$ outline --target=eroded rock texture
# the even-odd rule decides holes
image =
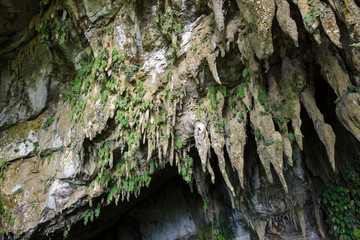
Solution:
[[[109,239],[210,239],[229,230],[231,238],[242,239],[250,235],[240,229],[245,223],[262,239],[288,239],[292,236],[309,239],[327,239],[337,237],[328,222],[329,213],[323,211],[319,190],[335,184],[335,175],[342,177],[348,171],[355,173],[359,154],[360,126],[360,4],[353,0],[235,0],[228,1],[206,0],[182,1],[174,0],[154,1],[129,0],[105,1],[73,0],[29,2],[25,16],[18,17],[24,6],[17,1],[1,0],[0,56],[0,239],[45,239],[49,238],[97,239],[105,232],[111,232]],[[176,186],[158,190],[172,180]],[[224,221],[233,226],[228,229],[219,228]],[[184,180],[179,188],[178,175]],[[158,220],[160,228],[153,225]]]

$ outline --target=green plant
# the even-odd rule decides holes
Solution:
[[[46,186],[47,182],[47,180],[45,180],[39,179],[39,182],[45,186]]]
[[[180,50],[176,44],[172,43],[170,45],[170,49],[169,49],[171,53],[178,53]]]
[[[106,29],[107,36],[108,35],[112,35],[114,31],[113,27],[112,26],[108,26]]]
[[[11,194],[9,198],[12,199],[18,194],[23,192],[24,191],[23,188],[19,188]]]
[[[354,43],[349,45],[349,46],[354,47],[355,47],[359,48],[360,46],[360,42],[356,43]]]
[[[293,133],[289,133],[287,136],[287,137],[291,142],[295,140],[295,137]]]
[[[203,208],[204,212],[207,212],[208,208],[208,205],[209,201],[207,197],[203,197],[202,200],[203,198]]]
[[[171,33],[174,32],[179,33],[181,30],[181,25],[179,21],[176,19],[180,16],[180,12],[178,11],[173,7],[171,9],[164,12],[159,11],[159,13],[156,17],[156,22],[161,26],[162,30],[162,32],[168,36],[169,40],[171,39]]]
[[[209,29],[207,33],[206,32],[206,36],[202,39],[200,43],[203,44],[209,40],[211,39],[211,37],[215,31],[216,27],[216,22],[213,20],[212,20],[209,25]]]
[[[182,27],[180,21],[178,21],[179,15],[180,17],[180,12],[178,11],[173,7],[172,6],[170,10],[166,10],[165,12],[159,11],[157,16],[156,17],[156,22],[161,26],[163,34],[165,34],[168,40],[172,41],[172,35],[180,33]],[[176,42],[172,42],[171,41],[170,48],[170,52],[172,53],[179,52],[179,49]],[[171,59],[166,58],[169,60]]]
[[[136,197],[140,192],[141,187],[146,186],[148,187],[151,181],[151,178],[146,171],[142,174],[135,174],[137,173],[129,174],[131,167],[129,161],[125,161],[116,165],[116,171],[117,175],[116,182],[110,190],[108,194],[107,201],[109,204],[113,199],[114,197],[118,198],[122,193],[122,200],[127,194],[127,199],[129,199],[131,193],[135,193]]]
[[[47,163],[49,164],[53,156],[48,156],[47,159]]]
[[[1,194],[0,196],[0,234],[4,232],[6,227],[10,226],[8,225],[13,225],[15,221],[15,217],[12,216],[12,211],[9,209],[5,208],[4,203],[4,198]],[[3,161],[0,166],[0,178],[4,179],[4,177],[3,172],[7,166],[7,162]],[[24,189],[20,188],[8,197],[11,199],[12,198],[18,193],[22,192],[23,190]],[[1,188],[0,191],[1,193]]]
[[[258,98],[260,102],[264,107],[266,112],[268,112],[270,110],[270,106],[268,102],[266,92],[264,91],[259,91],[258,96]]]
[[[254,131],[254,135],[256,139],[260,139],[261,138],[261,134],[259,129],[257,129]]]
[[[179,137],[176,141],[175,145],[180,149],[182,148],[182,141]]]
[[[193,45],[190,49],[191,51],[195,51],[197,49],[197,45]]]
[[[0,228],[0,233],[4,232],[5,231],[5,226],[13,225],[15,221],[15,217],[12,216],[12,211],[8,209],[6,209],[3,205],[2,201],[1,199],[1,204],[2,206],[0,208],[1,221],[1,225],[4,226],[3,228]]]
[[[189,155],[185,155],[184,157],[180,159],[180,172],[182,175],[184,180],[188,183],[192,182],[191,181],[193,170],[192,171],[193,159]]]
[[[242,76],[245,80],[246,81],[242,83],[237,86],[237,96],[241,98],[244,98],[245,96],[245,89],[248,89],[248,84],[250,81],[251,77],[249,72],[247,68],[244,68],[242,74]]]
[[[349,92],[355,92],[359,94],[360,94],[360,91],[358,87],[353,85],[348,85],[347,88]]]
[[[196,226],[197,231],[197,235],[199,239],[200,240],[213,240],[212,228],[211,223],[199,222]]]
[[[53,122],[53,118],[51,117],[46,119],[46,123],[49,127]]]
[[[171,61],[169,60],[173,59],[174,56],[172,55],[167,55],[166,58],[167,61]]]
[[[3,179],[4,179],[4,170],[5,170],[7,166],[7,162],[6,161],[2,161],[0,165],[0,178]]]
[[[208,93],[207,96],[211,101],[212,106],[215,107],[217,106],[218,102],[216,96],[217,92],[220,91],[224,96],[225,98],[227,94],[227,90],[226,86],[218,86],[216,87],[212,87],[208,89]]]
[[[226,220],[225,215],[223,212],[221,212],[219,218],[219,224],[215,226],[215,229],[214,240],[230,240],[234,239],[234,235],[228,224]]]
[[[240,117],[237,119],[238,122],[247,123],[248,119],[245,119],[244,113],[240,112],[238,116]]]
[[[94,217],[97,218],[99,217],[100,213],[100,204],[99,204],[96,209],[92,209],[88,210],[85,216],[84,217],[84,225],[86,226],[89,220],[92,222],[94,221]]]
[[[304,18],[305,22],[309,25],[312,25],[316,18],[320,16],[319,12],[320,8],[314,0],[309,0],[308,5],[309,3],[310,11],[310,12],[306,14]]]
[[[324,206],[325,211],[329,218],[329,223],[333,226],[339,237],[339,239],[345,240],[358,239],[359,235],[360,223],[360,176],[358,172],[352,173],[348,170],[344,175],[344,180],[346,181],[341,182],[337,179],[335,186],[327,188],[322,194],[322,199]]]
[[[314,19],[315,18],[313,14],[309,13],[307,14],[306,14],[304,19],[307,24],[310,25],[313,23]]]
[[[69,232],[71,228],[71,223],[67,222],[66,221],[66,225],[63,233],[63,237],[66,238],[68,237]]]
[[[221,133],[224,132],[224,128],[227,122],[227,119],[223,118],[220,116],[216,114],[215,113],[212,117],[211,122],[213,125],[215,129],[216,134],[217,133]]]
[[[55,43],[62,44],[66,42],[69,38],[69,19],[68,17],[70,12],[67,8],[65,4],[60,4],[63,10],[59,11],[59,6],[57,1],[53,1],[49,7],[41,6],[41,10],[39,15],[37,16],[30,22],[29,27],[30,29],[34,28],[39,34],[39,39],[41,44],[51,45]]]
[[[39,144],[40,143],[37,142],[33,143],[34,148],[33,151],[35,153],[37,153],[37,150],[39,146]]]
[[[238,85],[237,90],[237,96],[241,98],[244,98],[245,96],[245,89],[249,88],[248,87],[248,84],[246,83],[242,83]]]

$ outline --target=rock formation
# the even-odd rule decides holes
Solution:
[[[25,6],[14,0],[1,0],[0,102],[0,239],[96,239],[107,233],[109,239],[222,239],[242,239],[256,233],[259,239],[290,239],[290,235],[309,239],[324,239],[360,236],[360,212],[339,218],[339,209],[332,211],[337,196],[329,195],[329,189],[350,197],[340,202],[342,206],[349,201],[349,208],[360,209],[360,179],[356,172],[360,169],[360,4],[355,0],[210,0],[181,1],[177,0],[100,0],[55,0],[29,1]],[[333,197],[333,204],[327,205],[327,196]]]

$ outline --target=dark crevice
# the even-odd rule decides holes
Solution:
[[[132,194],[128,202],[125,198],[124,202],[120,199],[117,207],[114,202],[101,208],[100,216],[91,223],[90,219],[88,223],[85,227],[83,219],[81,219],[72,226],[69,235],[66,239],[71,240],[87,239],[91,240],[102,239],[109,233],[110,237],[116,229],[118,227],[128,222],[128,219],[132,217],[127,215],[135,208],[147,199],[154,197],[161,193],[162,189],[167,185],[176,182],[183,184],[187,184],[180,177],[177,171],[177,167],[172,167],[167,164],[165,168],[156,172],[152,176],[152,180],[149,186],[149,188],[143,187],[139,196],[136,199]],[[102,196],[92,200],[94,208],[96,208],[97,204],[106,200],[107,194],[103,194]],[[58,231],[52,236],[52,240],[63,239],[63,231]],[[47,238],[41,238],[40,235],[35,234],[30,239],[38,240],[43,239],[49,239]],[[81,211],[88,211],[83,208]],[[109,238],[113,240],[118,238]]]
[[[321,75],[315,80],[315,97],[318,108],[323,113],[325,122],[330,124],[336,136],[335,153],[335,157],[336,163],[337,173],[342,173],[346,170],[352,168],[352,163],[355,156],[360,156],[360,151],[358,148],[354,148],[358,143],[357,139],[347,130],[343,126],[338,119],[336,115],[336,106],[335,102],[337,98],[336,94],[331,87]]]
[[[117,124],[115,119],[109,117],[105,126],[107,127],[100,133],[95,136],[94,139],[91,140],[94,142],[98,142],[102,141],[112,134],[113,131],[116,131],[118,124]]]
[[[312,175],[320,178],[323,182],[328,183],[331,181],[330,173],[331,169],[330,162],[326,152],[325,146],[321,142],[314,128],[313,123],[304,107],[301,107],[301,119],[302,121],[301,130],[304,136],[303,139],[303,145],[304,143],[303,149],[305,156],[305,162],[308,169]]]

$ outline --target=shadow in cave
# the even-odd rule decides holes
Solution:
[[[219,168],[215,165],[217,161],[214,158],[212,162],[217,179],[215,184],[211,184],[209,175],[206,176],[204,184],[207,183],[209,200],[208,205],[208,211],[204,210],[204,200],[198,192],[195,180],[190,184],[186,183],[178,172],[178,168],[168,164],[162,169],[152,175],[152,180],[148,188],[142,187],[140,195],[136,198],[132,195],[129,200],[119,201],[118,206],[113,203],[102,208],[99,218],[94,218],[92,223],[90,219],[85,227],[83,219],[79,219],[71,228],[66,239],[75,240],[83,239],[92,240],[103,239],[114,240],[123,239],[129,240],[152,239],[169,239],[173,240],[182,239],[192,240],[199,239],[198,234],[204,234],[199,232],[199,226],[205,228],[207,233],[211,235],[212,228],[216,227],[222,215],[225,220],[227,228],[232,230],[235,236],[240,236],[244,237],[248,234],[243,228],[245,220],[242,214],[232,208],[227,198],[227,193],[224,188],[225,187]],[[201,167],[199,158],[196,149],[191,149],[190,154],[194,160],[194,166]],[[93,206],[96,207],[100,203],[106,200],[106,194],[97,199],[93,199]],[[63,239],[63,231],[58,231],[50,239]],[[90,208],[80,210],[83,216],[89,209]],[[78,211],[73,216],[82,215]],[[210,224],[210,214],[213,219]],[[72,219],[72,215],[67,218]],[[39,239],[34,236],[34,239]]]
[[[354,156],[359,156],[360,152],[357,139],[341,124],[336,115],[336,103],[337,97],[334,91],[321,74],[321,69],[319,65],[313,63],[310,72],[314,82],[316,106],[324,116],[324,122],[330,124],[336,136],[335,151],[336,173],[340,175],[347,169],[351,169],[354,163]],[[306,165],[312,176],[319,177],[325,185],[331,184],[334,180],[333,175],[333,171],[330,166],[329,156],[327,156],[325,147],[320,140],[317,134],[313,123],[304,107],[301,107],[301,117],[302,123],[301,130],[304,136],[304,149]]]
[[[186,184],[181,178],[177,171],[177,167],[168,165],[166,167],[152,175],[152,180],[149,186],[149,188],[143,187],[139,196],[136,199],[132,194],[128,202],[125,198],[124,201],[119,200],[117,207],[114,202],[102,208],[101,209],[100,217],[91,222],[90,220],[86,226],[85,226],[82,220],[72,226],[71,230],[67,239],[87,239],[91,240],[102,239],[142,239],[140,233],[139,225],[140,223],[136,217],[131,216],[131,212],[139,206],[141,206],[143,202],[150,198],[154,198],[161,193],[163,189],[170,185],[174,185],[178,186],[182,184]],[[98,202],[106,201],[106,195],[104,197],[93,202],[93,206],[97,206]],[[61,235],[53,239],[63,239]]]

